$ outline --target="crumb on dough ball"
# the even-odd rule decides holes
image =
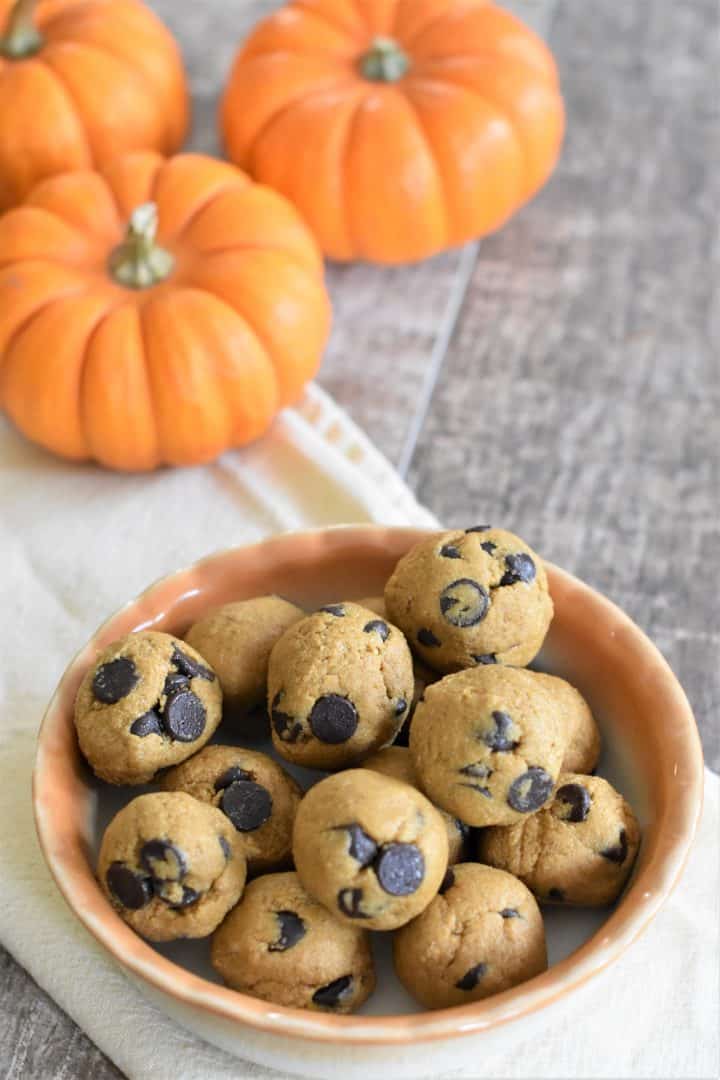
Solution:
[[[135,931],[152,941],[168,941],[180,938],[200,938],[210,935],[241,896],[246,878],[246,861],[236,831],[222,813],[184,793],[148,793],[132,800],[111,821],[104,833],[98,863],[98,880],[114,908]]]
[[[385,588],[385,602],[389,618],[405,633],[412,648],[430,667],[442,672],[453,672],[482,665],[505,664],[524,667],[539,651],[552,619],[553,607],[543,563],[531,548],[513,533],[480,525],[470,529],[434,534],[417,543],[398,563]]]
[[[229,603],[213,611],[191,626],[184,639],[207,659],[219,678],[226,707],[235,710],[247,710],[263,701],[266,693],[268,663],[271,650],[285,630],[303,617],[303,610],[281,597],[271,595]]]
[[[479,835],[479,855],[482,860],[516,875],[544,902],[583,906],[602,906],[615,902],[630,875],[640,843],[640,828],[631,807],[609,782],[599,777],[562,773],[559,779],[552,803],[536,815],[508,828],[488,828]]]
[[[552,694],[558,714],[566,730],[566,747],[562,765],[562,771],[584,774],[591,774],[596,767],[600,756],[601,746],[601,738],[599,729],[588,704],[580,693],[572,684],[557,676],[537,672],[535,677],[541,681]]]
[[[447,829],[439,813],[421,793],[405,783],[366,769],[354,769],[332,775],[311,788],[302,800],[295,821],[293,847],[296,868],[305,888],[341,921],[368,929],[387,930],[396,928],[419,913],[435,895],[448,865]]]
[[[77,694],[75,709],[75,724],[81,749],[96,775],[112,784],[139,784],[149,782],[159,770],[183,761],[205,745],[220,723],[222,711],[222,692],[216,674],[204,658],[195,649],[169,634],[153,631],[144,631],[128,635],[107,647],[86,674]]]
[[[510,874],[483,865],[464,863],[449,869],[439,894],[421,914],[393,936],[393,960],[398,977],[410,994],[426,1007],[433,1009],[466,1004],[509,989],[537,975],[548,968],[543,920],[536,901],[528,889]]]
[[[228,916],[213,938],[211,956],[213,965],[226,983],[234,989],[280,1005],[339,1013],[355,1012],[367,999],[375,987],[375,974],[368,934],[359,926],[349,926],[334,919],[325,908],[308,894],[295,872],[264,875],[249,884],[241,901]]]
[[[275,645],[270,658],[268,684],[268,707],[270,712],[273,743],[278,753],[288,760],[310,767],[332,770],[349,766],[370,752],[392,742],[407,715],[413,691],[412,657],[402,632],[357,603],[343,602],[328,605],[289,628]]]

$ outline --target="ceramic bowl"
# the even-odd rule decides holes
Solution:
[[[379,594],[396,561],[424,532],[371,526],[339,528],[277,537],[252,546],[223,552],[159,581],[106,622],[68,668],[49,707],[40,732],[34,779],[34,807],[41,848],[60,890],[77,917],[162,1009],[203,1037],[244,1058],[302,1075],[368,1077],[392,1061],[393,1077],[428,1076],[468,1061],[481,1062],[483,1054],[519,1020],[526,1036],[593,976],[621,955],[655,915],[682,872],[701,808],[703,763],[695,722],[683,691],[658,651],[621,610],[565,572],[547,566],[556,615],[539,666],[568,678],[588,697],[602,728],[606,750],[600,770],[630,799],[644,828],[641,850],[630,885],[613,909],[597,912],[546,911],[551,966],[545,973],[513,989],[473,1005],[420,1013],[391,977],[387,952],[379,960],[382,985],[367,1013],[345,1017],[284,1008],[229,990],[214,981],[206,959],[207,943],[158,949],[136,936],[110,907],[93,876],[94,854],[104,819],[134,792],[111,793],[96,782],[79,756],[73,724],[73,700],[83,675],[103,646],[129,632],[153,627],[181,635],[210,606],[275,591],[311,608],[332,600]]]

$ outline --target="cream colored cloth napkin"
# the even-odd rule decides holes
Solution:
[[[72,916],[52,883],[37,846],[31,814],[30,785],[35,736],[45,706],[67,662],[105,617],[153,580],[218,548],[246,543],[278,531],[346,522],[433,525],[434,521],[353,423],[317,387],[310,387],[302,404],[279,417],[267,439],[246,451],[228,453],[215,465],[136,477],[65,465],[23,442],[0,419],[0,708],[0,941],[131,1080],[223,1080],[280,1075],[232,1058],[188,1033],[151,1006]],[[698,843],[680,887],[642,939],[620,961],[549,1018],[542,1038],[524,1042],[521,1024],[508,1029],[507,1051],[468,1061],[455,1077],[630,1077],[706,1078],[718,1075],[718,779],[708,773],[706,806]]]

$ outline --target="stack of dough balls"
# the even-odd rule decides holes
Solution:
[[[581,693],[560,677],[528,670],[546,635],[554,612],[542,561],[522,540],[507,531],[480,526],[427,536],[399,561],[381,597],[333,602],[310,614],[276,595],[238,601],[209,612],[179,637],[157,631],[139,631],[109,645],[90,668],[77,694],[75,721],[80,748],[97,776],[110,784],[154,788],[129,800],[104,831],[97,871],[101,886],[118,915],[149,941],[210,937],[211,964],[230,988],[282,1005],[343,1013],[359,1009],[376,987],[370,933],[391,933],[396,974],[414,999],[429,1009],[465,1004],[509,989],[547,969],[542,905],[608,905],[617,899],[632,869],[641,836],[631,808],[606,780],[594,775],[600,752],[599,730]],[[265,724],[266,753],[258,748],[258,718]]]

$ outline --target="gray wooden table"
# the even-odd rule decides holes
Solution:
[[[653,638],[678,673],[694,706],[710,767],[720,769],[720,624],[717,588],[720,559],[720,383],[717,372],[717,276],[718,128],[712,72],[719,69],[717,6],[713,0],[626,0],[519,0],[515,5],[547,35],[559,62],[568,112],[568,135],[560,168],[546,190],[497,236],[410,269],[387,271],[360,265],[329,271],[337,323],[320,381],[357,420],[443,521],[453,526],[486,518],[516,530],[544,553],[617,601]],[[0,1075],[13,1079],[90,1077],[106,1080],[120,1073],[0,948]],[[260,14],[275,6],[270,0],[153,0],[181,41],[191,70],[196,107],[194,148],[215,151],[214,118],[218,89],[236,43]]]

